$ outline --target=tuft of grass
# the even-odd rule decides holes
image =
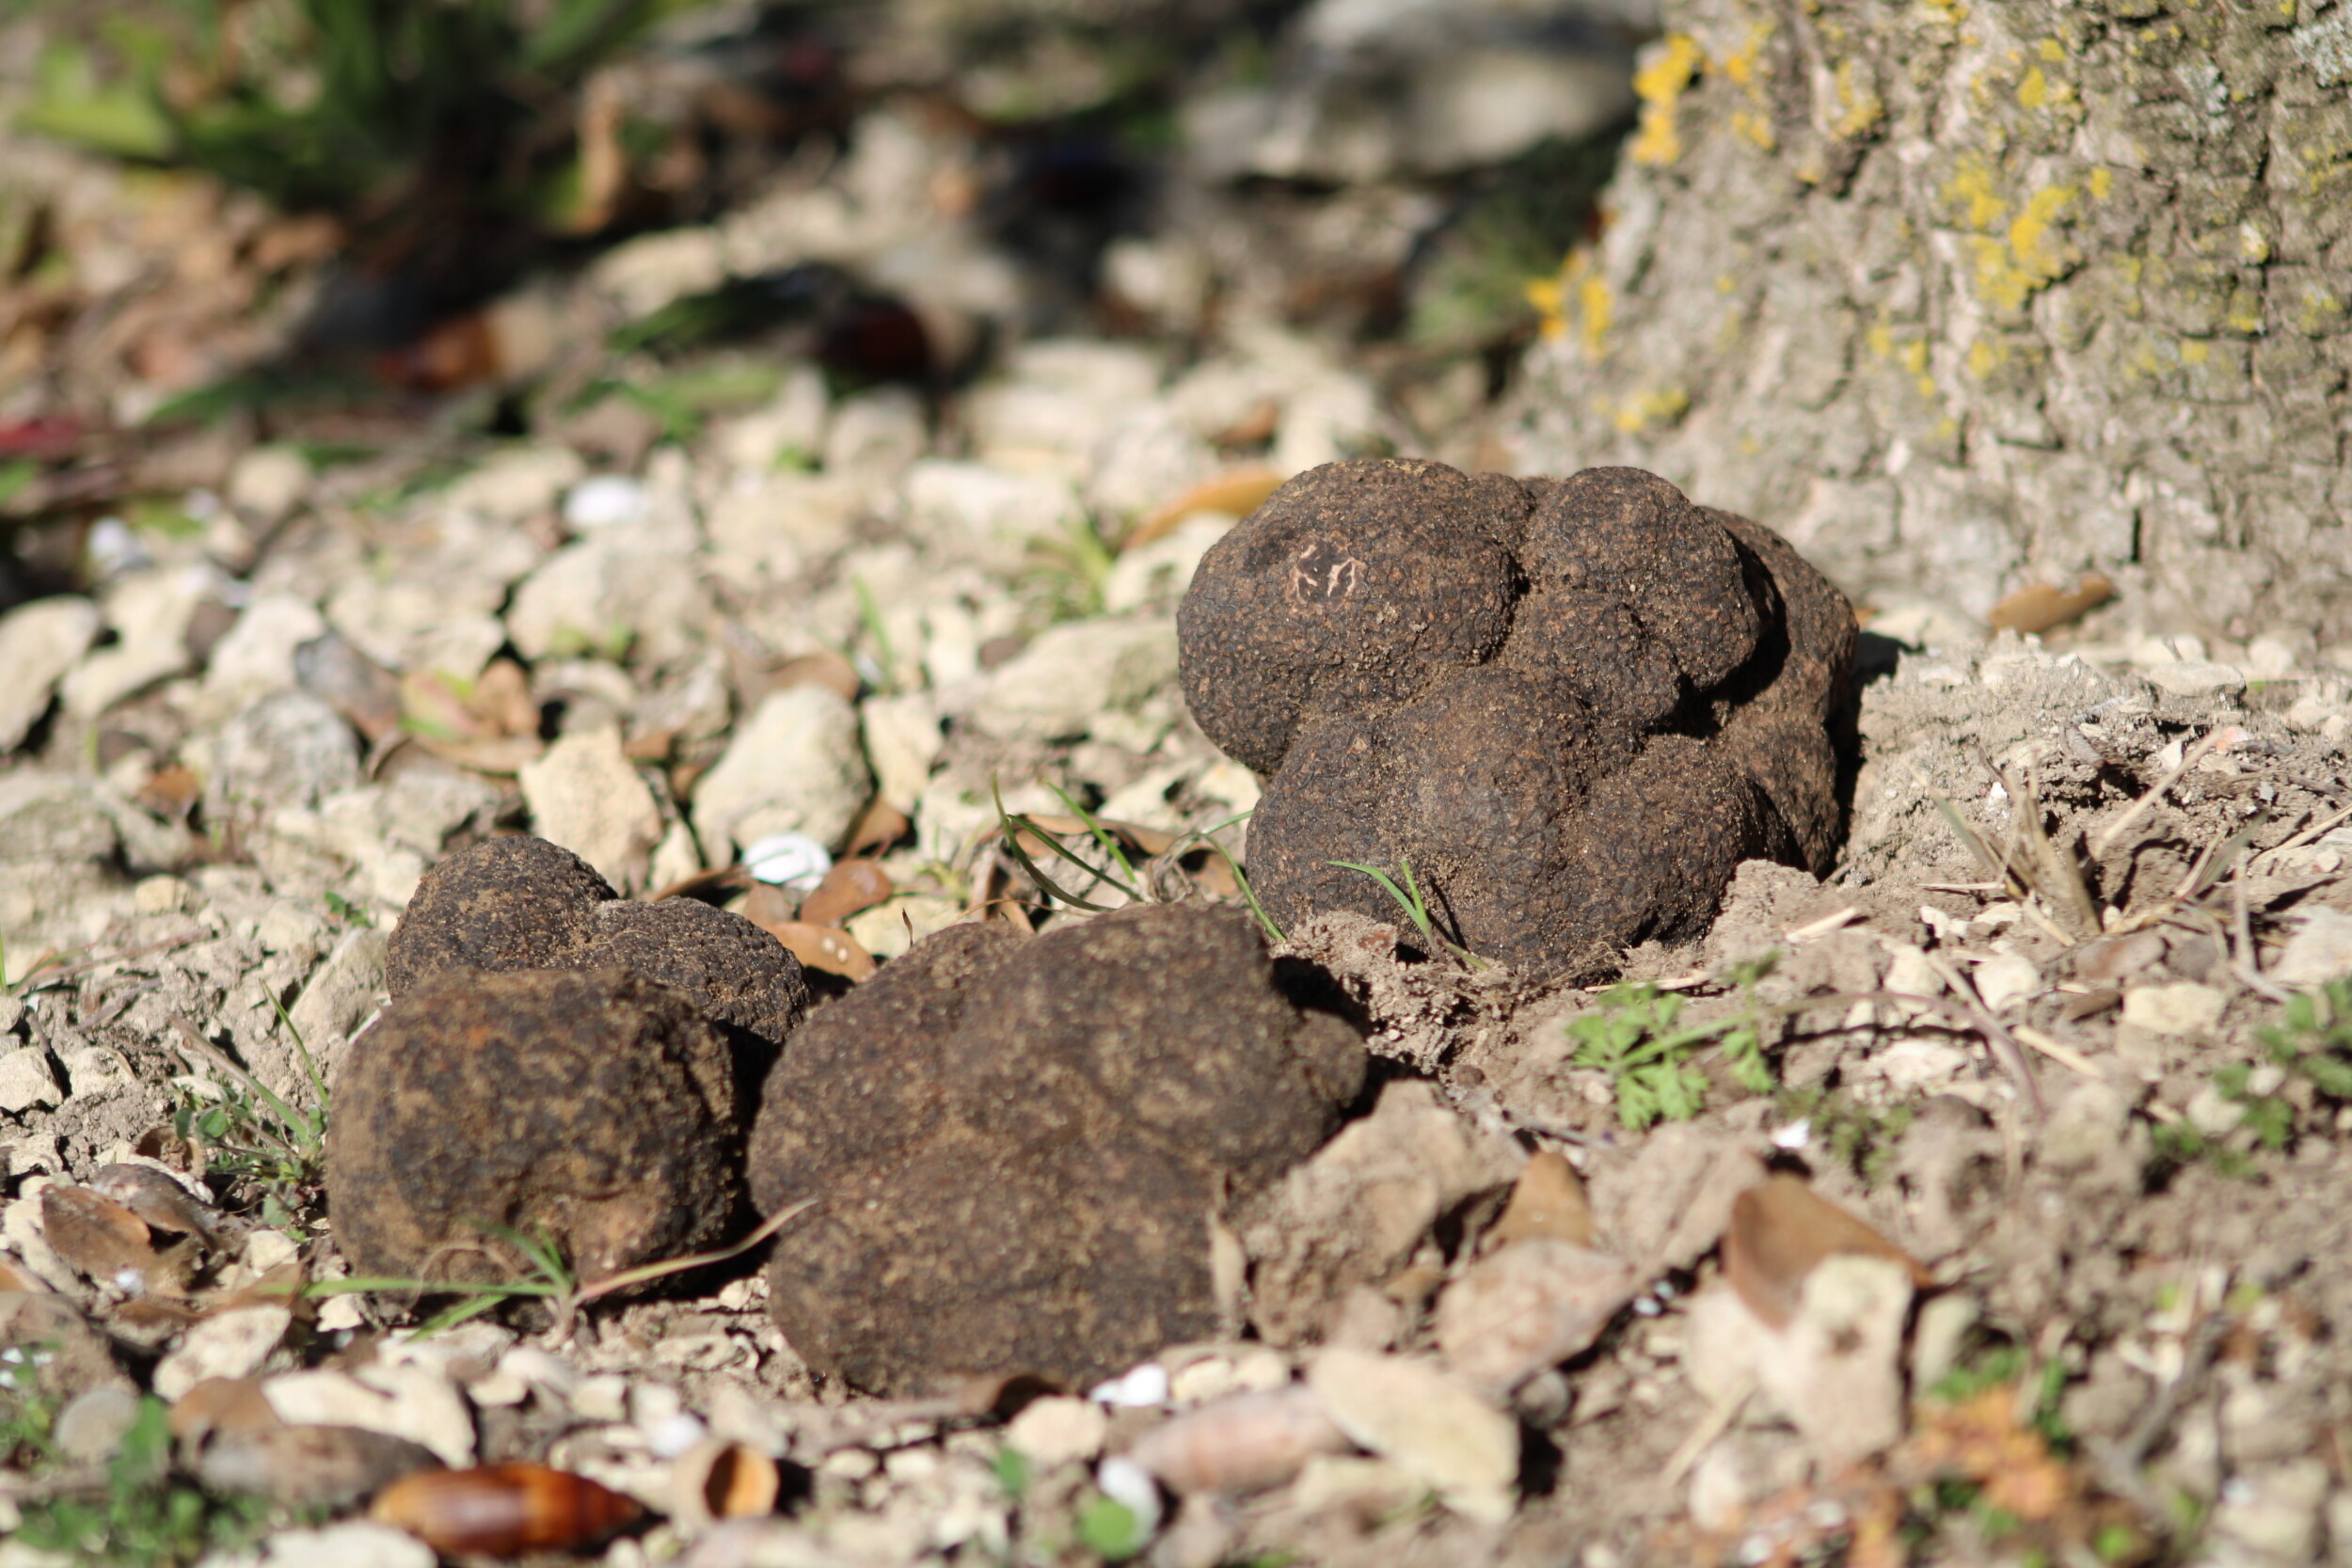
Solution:
[[[24,1501],[16,1539],[34,1550],[65,1554],[71,1560],[116,1568],[181,1568],[215,1552],[235,1552],[260,1539],[271,1511],[262,1499],[210,1495],[173,1471],[169,1409],[162,1400],[147,1395],[103,1471],[82,1481],[54,1474],[55,1491]],[[42,1457],[54,1460],[43,1440]]]
[[[1687,1120],[1705,1109],[1708,1082],[1698,1063],[1708,1056],[1721,1056],[1737,1083],[1756,1093],[1770,1092],[1775,1082],[1764,1048],[1765,1010],[1756,997],[1755,986],[1777,965],[1777,953],[1734,966],[1727,974],[1746,1004],[1739,1012],[1704,1023],[1681,1024],[1682,997],[1646,983],[1615,985],[1603,993],[1596,1009],[1569,1022],[1566,1033],[1577,1047],[1574,1064],[1606,1072],[1622,1124],[1637,1131],[1662,1120]]]
[[[183,1085],[171,1121],[180,1138],[200,1143],[207,1151],[206,1172],[259,1190],[262,1223],[275,1227],[298,1227],[300,1215],[312,1207],[323,1184],[329,1098],[322,1073],[290,1016],[273,995],[272,1002],[294,1044],[316,1100],[310,1109],[299,1109],[204,1042],[192,1027],[182,1024],[183,1063],[216,1075],[219,1098],[207,1099]]]
[[[1046,785],[1081,826],[1077,833],[1070,836],[1044,826],[1026,815],[1007,810],[999,787],[991,784],[998,818],[997,834],[1007,854],[1046,898],[1087,912],[1109,912],[1114,906],[1097,903],[1057,883],[1025,845],[1025,839],[1043,847],[1047,859],[1065,863],[1091,879],[1086,885],[1088,895],[1106,886],[1136,903],[1161,900],[1152,868],[1172,863],[1199,847],[1223,860],[1249,911],[1269,941],[1279,943],[1285,937],[1260,902],[1241,863],[1212,835],[1246,819],[1252,814],[1245,812],[1179,837],[1167,849],[1138,864],[1119,833],[1057,785]],[[1081,852],[1088,844],[1102,857],[1100,863]],[[1073,847],[1071,836],[1082,841]]]
[[[1411,868],[1408,857],[1400,856],[1394,879],[1382,869],[1370,864],[1334,861],[1325,863],[1336,868],[1355,871],[1369,877],[1388,893],[1425,942],[1451,953],[1474,968],[1486,968],[1485,962],[1438,929],[1426,898]]]
[[[582,1281],[556,1242],[543,1231],[528,1238],[509,1227],[475,1222],[485,1237],[506,1243],[525,1265],[516,1277],[497,1281],[438,1281],[395,1276],[356,1276],[287,1288],[308,1298],[349,1294],[405,1294],[416,1299],[446,1295],[454,1299],[410,1330],[409,1338],[425,1338],[517,1300],[535,1299],[549,1302],[555,1313],[554,1338],[566,1339],[580,1310],[596,1300],[658,1279],[728,1261],[767,1242],[816,1203],[810,1198],[779,1211],[738,1243],[724,1248],[632,1267],[592,1281]]]
[[[1089,516],[1073,516],[1060,538],[1035,541],[1027,550],[1027,567],[1020,583],[1033,620],[1041,626],[1089,618],[1103,613],[1106,585],[1118,556]]]

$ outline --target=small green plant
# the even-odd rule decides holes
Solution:
[[[329,890],[323,895],[323,901],[331,918],[342,926],[372,928],[374,923],[372,913],[363,906],[357,904],[335,891]]]
[[[1372,879],[1389,894],[1424,941],[1453,954],[1473,968],[1486,968],[1484,961],[1438,929],[1426,898],[1411,868],[1408,858],[1400,856],[1396,876],[1392,879],[1384,869],[1369,864],[1333,861],[1326,863],[1333,867],[1359,872]]]
[[[1036,540],[1028,548],[1027,568],[1021,584],[1033,621],[1045,626],[1102,614],[1104,592],[1117,556],[1089,517],[1073,515],[1060,537]]]
[[[143,1399],[100,1481],[24,1502],[17,1539],[36,1550],[67,1554],[72,1560],[127,1568],[181,1568],[214,1551],[234,1551],[259,1539],[266,1524],[268,1506],[254,1498],[214,1497],[174,1473],[167,1405],[151,1395]]]
[[[275,1227],[296,1227],[322,1184],[330,1098],[324,1077],[290,1015],[274,995],[270,998],[300,1060],[315,1099],[311,1109],[301,1110],[201,1041],[191,1028],[182,1031],[198,1050],[188,1064],[215,1073],[217,1097],[207,1097],[183,1084],[171,1121],[180,1138],[200,1143],[207,1150],[207,1174],[251,1185],[258,1192],[262,1224]]]
[[[1638,1131],[1661,1120],[1687,1120],[1704,1110],[1708,1082],[1698,1062],[1708,1054],[1722,1057],[1736,1082],[1754,1092],[1769,1092],[1774,1085],[1764,1044],[1765,1009],[1758,1003],[1754,988],[1777,964],[1777,953],[1733,966],[1728,974],[1746,1005],[1740,1011],[1704,1023],[1680,1024],[1683,998],[1648,983],[1618,984],[1603,994],[1597,1008],[1568,1023],[1567,1033],[1576,1045],[1575,1065],[1603,1071],[1609,1077],[1620,1119],[1627,1128]]]
[[[851,585],[858,605],[861,624],[873,649],[874,686],[882,695],[894,694],[898,689],[898,660],[892,641],[876,597],[862,577],[852,577]]]
[[[1105,886],[1125,895],[1131,903],[1152,902],[1158,897],[1151,872],[1152,865],[1171,863],[1200,847],[1216,855],[1226,864],[1244,900],[1269,941],[1279,942],[1285,938],[1256,895],[1241,864],[1212,835],[1249,817],[1248,811],[1184,835],[1143,865],[1137,865],[1120,834],[1057,785],[1046,785],[1081,826],[1070,835],[1044,826],[1026,814],[1010,812],[1003,804],[1000,789],[991,784],[998,816],[998,836],[1006,852],[1045,897],[1088,912],[1107,912],[1112,908],[1064,889],[1046,873],[1025,845],[1032,842],[1043,847],[1048,859],[1061,861],[1089,876],[1088,894]],[[1103,857],[1099,863],[1081,852],[1088,843]]]
[[[408,1338],[424,1338],[517,1300],[547,1300],[555,1313],[554,1338],[565,1339],[580,1308],[610,1294],[667,1276],[731,1260],[773,1237],[789,1222],[815,1205],[808,1199],[779,1212],[740,1241],[726,1248],[628,1268],[592,1281],[581,1281],[557,1243],[543,1231],[528,1238],[509,1227],[475,1222],[485,1237],[504,1243],[523,1264],[513,1278],[492,1281],[439,1281],[396,1276],[356,1276],[290,1288],[308,1297],[362,1293],[401,1293],[416,1298],[445,1295],[454,1299],[414,1327]]]
[[[1008,1446],[997,1449],[991,1462],[991,1469],[999,1487],[1008,1498],[1017,1501],[1025,1494],[1032,1477],[1028,1458],[1018,1449]]]
[[[2308,1080],[2321,1093],[2334,1100],[2352,1101],[2352,981],[2338,980],[2291,997],[2284,1006],[2279,1023],[2260,1029],[2258,1037],[2273,1063]]]
[[[1135,1556],[1149,1544],[1149,1536],[1134,1511],[1111,1497],[1099,1495],[1087,1500],[1076,1516],[1076,1531],[1080,1543],[1107,1561],[1123,1561]]]
[[[1902,1137],[1915,1116],[1915,1106],[1901,1103],[1882,1108],[1863,1105],[1848,1095],[1817,1086],[1801,1089],[1783,1088],[1777,1101],[1780,1114],[1790,1120],[1803,1119],[1810,1124],[1811,1143],[1874,1188],[1881,1182]]]

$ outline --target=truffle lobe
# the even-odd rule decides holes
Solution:
[[[580,942],[597,905],[619,897],[603,877],[579,856],[543,838],[517,835],[485,840],[446,856],[424,874],[387,943],[387,990],[395,999],[432,976],[455,970],[505,971],[556,967]]]

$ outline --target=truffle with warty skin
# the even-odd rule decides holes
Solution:
[[[1663,478],[1632,468],[1594,468],[1560,481],[1464,473],[1432,461],[1332,463],[1295,477],[1207,552],[1179,610],[1180,665],[1187,704],[1210,738],[1265,780],[1248,836],[1252,888],[1279,924],[1336,908],[1397,921],[1391,895],[1347,863],[1410,871],[1449,939],[1475,952],[1549,975],[1589,977],[1611,971],[1623,950],[1648,939],[1682,941],[1703,932],[1740,862],[1759,857],[1826,871],[1836,848],[1838,731],[1858,629],[1846,599],[1778,536],[1750,520],[1695,504]]]

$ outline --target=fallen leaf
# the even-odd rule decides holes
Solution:
[[[140,787],[135,798],[137,803],[152,814],[168,821],[184,821],[201,792],[200,783],[192,770],[175,762],[158,770]]]
[[[885,800],[877,799],[866,811],[851,832],[844,853],[844,859],[873,858],[898,843],[907,835],[913,824],[907,815]]]
[[[41,1190],[42,1236],[51,1247],[72,1267],[95,1282],[135,1293],[155,1288],[163,1273],[163,1261],[151,1244],[149,1228],[128,1207],[85,1187],[53,1184]]]
[[[804,967],[828,973],[856,982],[870,976],[878,967],[875,959],[853,939],[839,929],[795,920],[763,926],[795,955]]]
[[[217,1429],[200,1449],[194,1468],[199,1480],[216,1490],[259,1495],[289,1508],[337,1511],[362,1502],[403,1476],[443,1469],[441,1461],[422,1446],[389,1433],[344,1426],[275,1424]]]
[[[215,1238],[221,1216],[197,1199],[170,1177],[149,1166],[128,1163],[103,1165],[91,1177],[88,1189],[123,1206],[151,1230],[198,1236],[209,1242]]]
[[[1170,533],[1185,517],[1199,512],[1214,511],[1243,518],[1257,510],[1284,481],[1274,469],[1254,467],[1236,470],[1199,483],[1156,508],[1131,531],[1120,548],[1128,551]]]
[[[2016,590],[1997,602],[1987,614],[1987,622],[1994,630],[2009,629],[2028,636],[2074,620],[2114,596],[2115,587],[2109,578],[2097,574],[2084,574],[2071,592],[2046,584],[2034,584]]]
[[[798,918],[812,926],[840,926],[852,915],[884,902],[896,889],[887,874],[872,859],[845,859],[835,863],[802,906]]]
[[[767,693],[803,685],[817,685],[833,690],[847,702],[855,703],[864,682],[848,658],[829,650],[790,659],[770,673],[757,695],[746,695],[746,710]]]
[[[1127,1456],[1180,1496],[1201,1492],[1240,1495],[1287,1483],[1314,1455],[1348,1452],[1350,1444],[1313,1390],[1300,1384],[1280,1388],[1232,1395],[1179,1415],[1144,1433],[1128,1451]]]
[[[1498,1247],[1531,1239],[1548,1238],[1589,1247],[1596,1233],[1591,1207],[1581,1178],[1561,1153],[1547,1149],[1534,1152],[1519,1175],[1504,1211],[1488,1234],[1491,1245]]]
[[[1804,1180],[1783,1171],[1744,1191],[1734,1200],[1723,1244],[1725,1273],[1746,1307],[1774,1330],[1786,1329],[1800,1308],[1805,1277],[1825,1259],[1841,1254],[1881,1258],[1904,1265],[1917,1286],[1931,1284],[1931,1276],[1903,1250],[1856,1216],[1819,1196]]]
[[[216,1432],[248,1432],[279,1427],[284,1424],[269,1403],[257,1378],[207,1377],[195,1384],[171,1405],[168,1425],[174,1439],[194,1446]]]
[[[446,740],[424,735],[411,736],[415,743],[438,759],[474,771],[496,776],[512,776],[545,753],[546,744],[533,735],[466,740]]]

